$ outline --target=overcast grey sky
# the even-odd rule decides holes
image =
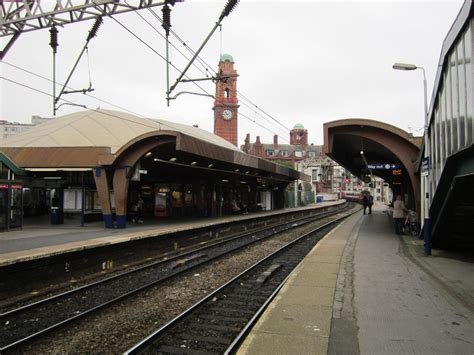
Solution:
[[[405,62],[425,67],[428,81],[428,94],[430,98],[442,43],[464,1],[414,1],[259,1],[241,0],[231,15],[224,20],[222,33],[216,32],[200,56],[215,71],[217,67],[222,39],[222,51],[232,55],[239,75],[237,86],[239,93],[290,129],[297,123],[302,123],[309,131],[309,142],[323,144],[322,127],[324,122],[345,118],[368,118],[382,121],[407,130],[421,129],[423,122],[423,77],[421,71],[405,72],[392,70],[393,62]],[[89,47],[90,66],[94,90],[93,95],[144,116],[197,125],[209,131],[213,130],[213,99],[206,97],[182,95],[167,108],[165,97],[166,85],[165,62],[111,19],[106,17],[103,25]],[[174,5],[171,16],[173,29],[190,47],[197,49],[214,25],[226,1],[189,1]],[[52,98],[1,80],[1,119],[29,123],[32,115],[52,116]],[[48,30],[23,34],[3,60],[47,77],[52,78],[52,58]],[[84,22],[60,28],[57,61],[57,80],[63,83],[85,41],[92,22]],[[250,102],[240,99],[239,144],[243,144],[246,133],[251,133],[251,142],[259,134],[264,142],[272,142],[273,133],[280,134],[280,143],[287,143],[288,132],[261,112],[245,106]],[[160,53],[165,54],[165,41],[134,12],[117,16],[118,20],[127,26]],[[1,75],[51,93],[52,84],[1,63]],[[70,84],[74,88],[88,87],[87,60],[85,56]],[[64,96],[68,100],[94,108],[116,108],[80,94]],[[174,65],[183,68],[188,62],[173,48],[171,58]],[[141,14],[163,33],[160,23],[145,9]],[[185,90],[203,92],[192,84],[180,84],[175,92]],[[81,108],[63,106],[57,115],[75,112]],[[211,81],[199,84],[213,95],[215,88]],[[193,67],[189,72],[190,77],[199,78],[204,75]],[[177,71],[171,70],[171,82],[177,78]],[[171,37],[177,47],[184,48],[175,38]],[[154,10],[161,15],[160,7]]]

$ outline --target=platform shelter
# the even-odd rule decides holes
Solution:
[[[25,216],[38,216],[51,212],[52,223],[60,223],[70,215],[80,216],[82,224],[89,219],[103,218],[106,227],[124,228],[139,197],[144,201],[143,213],[145,218],[162,218],[186,216],[196,216],[203,217],[284,208],[284,188],[296,179],[306,179],[299,172],[244,153],[226,140],[199,128],[167,121],[139,117],[126,113],[107,110],[85,110],[57,118],[11,138],[0,149],[0,154],[17,168],[27,173],[21,179],[24,194],[23,205]]]
[[[413,210],[420,211],[420,178],[417,169],[422,137],[416,137],[403,130],[396,127],[379,121],[359,118],[343,119],[324,123],[324,153],[343,166],[356,176],[368,183],[372,181],[375,176],[382,177],[393,191],[393,196],[399,194],[403,195],[408,206]]]

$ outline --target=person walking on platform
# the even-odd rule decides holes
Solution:
[[[406,208],[401,195],[397,195],[396,199],[393,204],[393,217],[395,221],[395,230],[396,234],[401,235],[403,234],[403,224],[405,217],[406,219],[406,214],[408,210]]]

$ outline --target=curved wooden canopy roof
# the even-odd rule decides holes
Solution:
[[[290,180],[301,177],[298,172],[260,158],[246,154],[225,139],[199,128],[182,124],[161,120],[139,117],[126,113],[108,110],[85,110],[53,119],[4,141],[0,151],[18,166],[25,169],[32,168],[91,168],[100,165],[113,165],[122,154],[128,150],[133,149],[135,144],[146,139],[173,139],[175,150],[201,156],[223,162],[252,168],[275,174]]]

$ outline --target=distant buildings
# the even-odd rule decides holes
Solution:
[[[291,191],[293,202],[288,205],[292,205],[297,197],[299,201],[297,204],[313,201],[316,194],[325,194],[324,198],[337,198],[337,193],[341,191],[355,191],[370,190],[376,201],[387,201],[387,189],[382,179],[376,178],[370,186],[360,180],[327,156],[322,151],[322,146],[309,143],[308,132],[301,123],[297,123],[290,132],[290,144],[283,144],[279,142],[278,135],[274,135],[272,143],[261,143],[260,136],[256,136],[255,142],[251,143],[249,132],[246,136],[244,144],[240,146],[241,150],[248,154],[263,158],[294,169],[311,176],[311,184],[296,182],[287,188],[287,193]],[[237,95],[237,84],[238,74],[234,67],[234,58],[228,54],[222,54],[218,66],[218,74],[222,78],[216,81],[216,89],[214,107],[214,133],[237,146],[238,130],[238,113],[239,103]]]
[[[308,131],[302,124],[298,123],[294,127],[290,132],[290,144],[280,144],[278,140],[278,135],[274,135],[273,144],[261,143],[259,135],[256,139],[255,143],[250,143],[250,134],[247,134],[244,145],[241,146],[241,150],[249,154],[261,157],[272,161],[277,160],[281,162],[288,162],[294,167],[296,163],[303,160],[314,159],[321,154],[322,146],[310,144],[308,144]]]
[[[290,144],[279,144],[277,135],[274,136],[273,144],[262,143],[257,135],[255,143],[250,143],[250,134],[247,134],[244,145],[240,149],[249,154],[264,158],[292,168],[311,176],[311,187],[299,186],[299,189],[305,191],[311,190],[315,194],[330,194],[337,193],[343,185],[338,182],[336,176],[342,176],[344,169],[328,157],[322,153],[322,146],[308,143],[308,131],[301,123],[297,123],[290,132]]]
[[[4,120],[0,120],[0,146],[7,139],[10,137],[28,130],[33,127],[49,120],[53,119],[55,118],[44,118],[36,115],[32,115],[32,124],[27,124],[15,122],[11,122]]]

